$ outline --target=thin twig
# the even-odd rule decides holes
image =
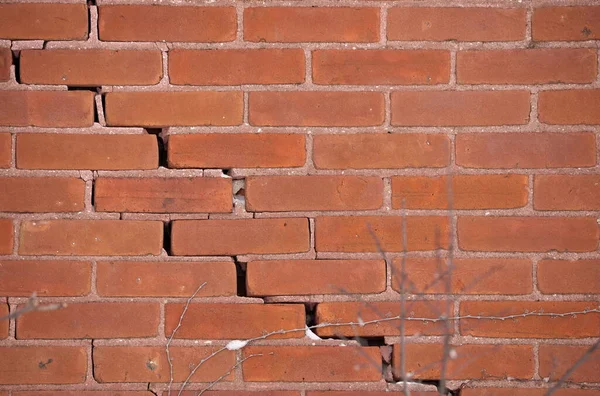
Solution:
[[[168,396],[172,395],[171,394],[171,389],[173,381],[174,381],[173,366],[171,359],[170,350],[170,345],[175,335],[181,326],[182,322],[191,302],[199,292],[206,284],[204,281],[187,300],[184,307],[182,313],[179,318],[179,322],[170,336],[166,344],[166,352],[168,364],[169,364],[170,378],[168,386]]]
[[[405,209],[405,199],[402,199],[401,213],[402,251],[401,266],[400,303],[401,315],[400,330],[400,337],[401,343],[400,343],[401,365],[401,374],[403,381],[403,391],[405,396],[410,396],[410,392],[408,388],[408,381],[406,372],[405,341],[405,333],[406,301],[405,289],[406,271],[407,240],[407,231]]]
[[[3,317],[0,317],[0,321],[13,319],[18,317],[24,314],[29,312],[40,311],[51,311],[61,309],[66,307],[68,305],[65,303],[61,303],[41,305],[39,303],[36,292],[33,292],[24,306]]]
[[[201,390],[197,395],[197,396],[201,396],[205,392],[209,390],[223,379],[229,375],[230,375],[232,371],[236,369],[236,368],[247,360],[254,357],[264,356],[265,355],[261,353],[259,354],[252,354],[242,359],[230,368],[226,373],[222,375],[214,381],[210,383],[207,387]],[[275,353],[271,352],[270,351],[269,355],[273,355]]]
[[[546,395],[546,396],[550,396],[560,388],[563,387],[562,386],[576,369],[589,359],[589,358],[596,350],[600,348],[600,338],[599,338],[570,368],[565,372],[554,386],[550,388]]]

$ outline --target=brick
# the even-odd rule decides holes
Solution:
[[[0,133],[0,168],[10,168],[12,163],[12,137],[10,133]]]
[[[371,301],[367,302],[328,302],[317,304],[316,319],[317,324],[334,323],[367,322],[384,319],[384,321],[365,325],[322,327],[316,329],[317,334],[322,337],[369,337],[396,336],[400,335],[401,320],[388,320],[394,317],[400,317],[402,313],[400,304],[396,301]],[[433,318],[438,318],[446,312],[446,301],[408,301],[405,306],[406,317]],[[405,335],[443,335],[448,333],[444,322],[439,323],[405,320]],[[450,333],[454,332],[450,329]]]
[[[13,239],[14,237],[13,224],[12,220],[8,219],[0,219],[0,254],[7,255],[12,254],[13,250]]]
[[[247,211],[264,212],[315,210],[366,210],[379,209],[383,204],[383,179],[379,177],[357,176],[257,176],[247,177],[245,191]]]
[[[537,210],[600,210],[600,175],[589,174],[591,175],[536,175],[534,181],[534,208]]]
[[[600,294],[600,260],[596,259],[567,261],[569,260],[552,260],[551,259],[538,261],[537,272],[538,289],[545,294]]]
[[[109,220],[34,220],[21,223],[19,254],[24,255],[124,255],[158,255],[162,252],[163,223],[159,221]]]
[[[600,124],[600,113],[597,111],[600,106],[600,89],[588,89],[584,90],[566,90],[540,91],[538,102],[539,120],[544,123],[551,124],[572,124],[576,125],[583,124]]]
[[[105,302],[91,302],[89,303],[72,303],[61,309],[53,311],[42,311],[32,312],[17,318],[16,339],[37,339],[122,338],[149,337],[158,335],[159,313],[159,303]]]
[[[91,49],[87,50],[23,50],[20,54],[20,77],[21,83],[79,86],[128,85],[153,85],[158,83],[162,75],[162,56],[160,51],[112,50]]]
[[[361,395],[368,396],[389,396],[389,392],[385,391],[307,391],[305,396],[363,396]],[[428,395],[430,394],[433,395],[438,394],[435,392],[420,391],[416,394],[421,395],[423,394]]]
[[[229,296],[236,295],[236,270],[233,262],[149,262],[114,261],[99,261],[97,265],[97,291],[99,295],[115,297],[190,297],[200,285],[206,282],[205,286],[197,293],[197,297],[220,296]]]
[[[528,201],[528,175],[510,174],[500,175],[453,175],[450,184],[446,176],[431,177],[419,176],[398,176],[392,177],[392,202],[393,208],[402,208],[404,201],[404,208],[411,209],[446,209],[451,207],[455,209],[496,209],[517,208],[525,206]],[[448,187],[451,187],[451,199],[450,201]]]
[[[101,5],[99,9],[99,18],[98,25],[100,41],[149,41],[186,42],[223,42],[235,40],[237,27],[235,7],[164,6],[148,5]]]
[[[87,364],[87,353],[85,347],[57,346],[14,346],[12,347],[0,347],[0,353],[3,357],[0,361],[0,384],[59,384],[82,383],[86,380]],[[20,369],[15,370],[16,366]]]
[[[10,48],[0,48],[0,81],[8,81],[10,77],[10,71],[12,64],[12,52]]]
[[[597,336],[600,325],[600,314],[596,313],[580,314],[562,317],[540,316],[530,316],[522,318],[502,320],[480,319],[460,319],[459,326],[461,334],[482,337],[529,338],[581,338]],[[597,302],[566,302],[562,301],[544,302],[490,301],[462,301],[460,307],[460,315],[501,316],[517,315],[529,312],[557,313],[578,312],[590,309],[597,308]]]
[[[17,296],[28,297],[34,292],[39,296],[83,296],[90,292],[92,270],[90,262],[80,261],[16,260],[2,260],[0,264],[0,277],[3,281],[0,285],[0,294],[4,296]]]
[[[546,395],[548,391],[548,388],[483,388],[476,387],[478,388],[463,388],[461,394],[465,396],[542,396]],[[553,394],[560,396],[593,396],[595,390],[577,389],[572,388],[564,389],[565,388],[556,390]]]
[[[205,134],[170,135],[168,145],[168,155],[169,167],[174,168],[263,168],[300,167],[304,165],[306,160],[305,138],[304,134],[281,134],[277,133],[243,134],[228,134],[211,133]]]
[[[501,91],[393,91],[391,97],[392,124],[400,126],[481,126],[526,124],[529,120],[530,105],[529,101],[530,95],[528,91],[516,90],[505,90]]]
[[[0,177],[0,190],[4,191],[0,198],[0,211],[7,212],[77,212],[83,210],[84,206],[85,181],[79,178],[59,177]]]
[[[267,390],[253,391],[213,391],[209,390],[203,393],[203,394],[207,396],[268,396],[299,396],[302,394],[298,391],[271,391]],[[183,391],[180,396],[193,396],[197,394],[197,391]],[[168,391],[163,391],[162,396],[168,396]],[[176,391],[173,389],[172,393]]]
[[[583,48],[543,48],[536,49],[495,50],[487,51],[458,51],[457,56],[457,82],[467,84],[534,84],[557,83],[590,83],[596,79],[597,71],[597,53],[595,49]]]
[[[552,251],[567,252],[583,252],[596,250],[598,246],[599,230],[595,218],[589,217],[484,217],[467,216],[458,218],[457,228],[459,247],[464,250],[472,251],[521,252],[548,252]]]
[[[249,93],[249,121],[251,125],[262,126],[370,126],[381,125],[385,119],[384,98],[381,92],[335,92],[313,91],[262,91]]]
[[[448,166],[450,162],[450,144],[447,134],[391,134],[370,133],[366,134],[342,134],[314,135],[313,159],[315,166],[320,169],[349,169],[372,168],[402,168],[425,167],[438,168]],[[372,156],[374,152],[380,153],[376,156]]]
[[[317,84],[334,84],[367,85],[383,84],[396,85],[422,84],[426,85],[448,83],[450,75],[450,51],[436,50],[315,50],[312,55],[313,82]]]
[[[254,42],[375,42],[379,40],[379,12],[378,8],[320,7],[252,7],[244,9],[244,40]]]
[[[525,39],[526,23],[526,8],[504,8],[467,7],[463,8],[445,7],[396,7],[388,9],[388,40],[411,41],[446,41],[450,40],[465,41],[516,41]]]
[[[208,125],[238,125],[242,123],[243,105],[243,96],[241,92],[234,91],[154,92],[113,92],[105,94],[105,103],[106,121],[108,126],[131,126],[154,127]]]
[[[232,179],[201,177],[189,178],[100,178],[95,181],[95,188],[94,199],[96,210],[102,212],[136,212],[169,213],[214,212],[232,212]]]
[[[539,41],[576,41],[600,39],[600,7],[596,6],[571,6],[569,7],[543,7],[535,8],[532,17],[532,35],[534,40]]]
[[[0,340],[8,337],[9,333],[9,320],[1,320],[0,323]],[[9,309],[8,304],[2,303],[0,303],[0,319],[9,315]]]
[[[520,132],[516,133],[461,133],[456,135],[456,161],[457,165],[469,168],[516,168],[520,169],[534,168],[588,167],[596,165],[596,139],[594,134],[588,132],[556,133],[533,133]]]
[[[172,255],[215,255],[266,254],[306,252],[310,247],[308,222],[306,218],[273,218],[271,219],[202,220],[177,220],[172,223],[171,240]],[[198,244],[199,239],[204,243]]]
[[[587,345],[578,346],[541,344],[539,347],[539,369],[541,378],[549,378],[552,380],[558,380],[570,369],[574,366],[579,359],[591,348]],[[569,382],[597,382],[600,369],[600,351],[596,349],[580,364],[578,364],[576,369],[565,380]]]
[[[86,391],[76,390],[78,391],[13,391],[13,395],[18,396],[152,396],[153,392],[148,391]]]
[[[206,304],[189,304],[181,325],[173,338],[198,339],[247,339],[252,338],[283,329],[304,329],[306,317],[304,304],[218,304],[208,303]],[[184,308],[184,304],[166,304],[165,309],[165,332],[169,337],[178,324]],[[297,338],[304,337],[304,331],[302,331],[269,337],[269,339],[282,338]]]
[[[456,359],[447,359],[446,379],[465,379],[469,380],[512,377],[518,379],[531,379],[534,374],[534,364],[533,345],[506,345],[464,344],[450,346],[456,353]],[[406,372],[411,372],[416,379],[440,378],[441,363],[444,355],[442,343],[423,344],[414,344],[410,343],[405,345],[405,356]],[[399,378],[401,373],[400,368],[401,361],[399,344],[395,344],[393,350],[393,372],[395,377]]]
[[[405,268],[406,277],[404,288],[406,292],[418,294],[447,294],[448,280],[450,280],[450,293],[455,294],[516,295],[531,293],[533,281],[532,276],[532,262],[527,259],[490,258],[480,259],[452,259],[452,267],[448,267],[448,260],[444,259],[411,257],[406,259]],[[401,257],[393,260],[391,271],[393,289],[399,292],[402,290],[401,281],[402,268]]]
[[[156,136],[145,134],[102,135],[82,134],[60,134],[29,133],[17,135],[16,156],[16,167],[22,169],[80,169],[103,170],[158,169],[158,145]]]
[[[248,296],[265,296],[327,294],[356,294],[379,293],[384,291],[386,287],[386,269],[385,262],[380,260],[261,260],[247,263],[246,274],[246,287]]]
[[[250,346],[243,349],[243,357],[258,354],[262,355],[247,360],[244,364],[244,380],[248,382],[370,382],[381,380],[380,353],[378,347],[356,347],[348,348],[333,346]]]
[[[377,238],[383,250],[389,252],[398,252],[403,250],[402,241],[402,216],[357,216],[349,217],[343,216],[327,217],[316,217],[316,250],[320,252],[377,252],[376,239]],[[406,250],[431,250],[448,247],[449,220],[445,217],[427,216],[412,216],[406,218],[407,242]],[[373,230],[374,236],[369,232],[369,227]],[[439,242],[435,236],[439,232]]]
[[[17,126],[58,127],[85,127],[92,126],[94,121],[94,93],[89,91],[0,91],[0,125]]]
[[[121,382],[157,382],[168,383],[170,379],[170,370],[164,345],[160,346],[94,346],[94,376],[96,381],[100,383]],[[196,366],[200,360],[215,352],[219,347],[171,346],[170,350],[173,368],[172,373],[175,382],[183,382],[190,372],[190,367]],[[190,382],[211,382],[226,374],[236,362],[235,352],[225,350],[212,357],[208,363],[202,365],[190,379]],[[234,374],[224,376],[223,382],[233,381]]]
[[[70,4],[14,3],[14,4],[0,4],[0,38],[18,40],[85,40],[88,35],[88,9],[86,4]]]
[[[300,49],[278,49],[243,49],[221,50],[181,50],[177,49],[169,51],[169,75],[171,84],[180,85],[232,85],[255,84],[297,84],[305,81],[305,64],[304,51]]]

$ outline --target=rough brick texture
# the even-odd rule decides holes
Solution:
[[[593,396],[600,390],[600,139],[600,5],[597,0],[314,0],[306,1],[200,0],[0,0],[0,396],[194,396],[378,396],[397,394],[444,394],[467,396],[543,396]]]

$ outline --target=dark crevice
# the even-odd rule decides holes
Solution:
[[[94,341],[92,338],[91,345],[91,368],[92,378],[95,380],[97,380],[95,370],[94,357],[95,359],[95,348]]]
[[[154,135],[157,137],[158,147],[159,166],[162,167],[168,168],[168,159],[167,146],[167,142],[163,134],[163,130],[160,128],[146,128],[146,133]]]
[[[67,86],[67,90],[70,91],[90,91],[94,93],[98,93],[99,87],[95,86]]]
[[[246,297],[248,296],[247,292],[246,277],[247,263],[241,262],[238,261],[236,256],[232,256],[234,261],[236,269],[237,291],[237,296],[242,297]]]
[[[16,82],[20,84],[21,83],[20,72],[20,62],[19,55],[20,55],[19,51],[12,51],[12,62],[15,67],[15,76]]]
[[[317,325],[316,309],[318,304],[316,303],[308,302],[310,303],[304,303],[305,308],[306,320],[306,325],[307,327],[311,327]]]
[[[92,181],[91,196],[91,204],[93,208],[95,205],[95,198],[96,180],[94,180]]]
[[[365,342],[365,346],[378,346],[378,347],[387,345],[385,341],[384,337],[359,337]]]
[[[168,255],[171,255],[171,230],[172,222],[165,222],[164,225],[163,245],[163,249],[167,252]]]

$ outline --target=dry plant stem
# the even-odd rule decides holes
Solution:
[[[206,284],[204,281],[187,300],[181,315],[180,315],[178,324],[177,325],[168,340],[166,344],[166,351],[167,359],[169,366],[170,375],[168,387],[168,395],[171,396],[171,389],[173,381],[173,367],[170,354],[170,345],[176,333],[181,326],[182,322],[191,302],[199,292]]]
[[[37,298],[37,294],[34,292],[29,298],[26,304],[22,308],[18,309],[6,316],[0,317],[0,321],[6,320],[10,320],[18,317],[26,313],[36,311],[52,311],[67,307],[66,303],[39,305],[39,302]]]
[[[590,358],[590,357],[596,350],[600,348],[600,337],[569,369],[565,372],[554,386],[550,388],[546,394],[546,396],[550,396],[559,389],[560,389],[574,371],[581,365]]]
[[[230,368],[229,370],[214,381],[210,383],[207,387],[198,392],[197,396],[201,396],[205,392],[211,389],[211,388],[222,380],[230,374],[234,370],[243,363],[247,360],[254,357],[263,356],[263,354],[252,354],[242,359]],[[273,355],[272,351],[269,355]]]
[[[401,374],[403,381],[403,388],[405,396],[410,396],[410,392],[407,385],[406,363],[405,354],[405,327],[406,305],[405,287],[406,273],[407,238],[406,219],[404,210],[405,204],[404,198],[402,201],[401,213],[402,221],[401,225],[402,229],[402,240],[403,252],[401,260],[401,273],[400,308],[401,312],[400,331],[400,337],[401,343],[400,347],[401,351]]]

